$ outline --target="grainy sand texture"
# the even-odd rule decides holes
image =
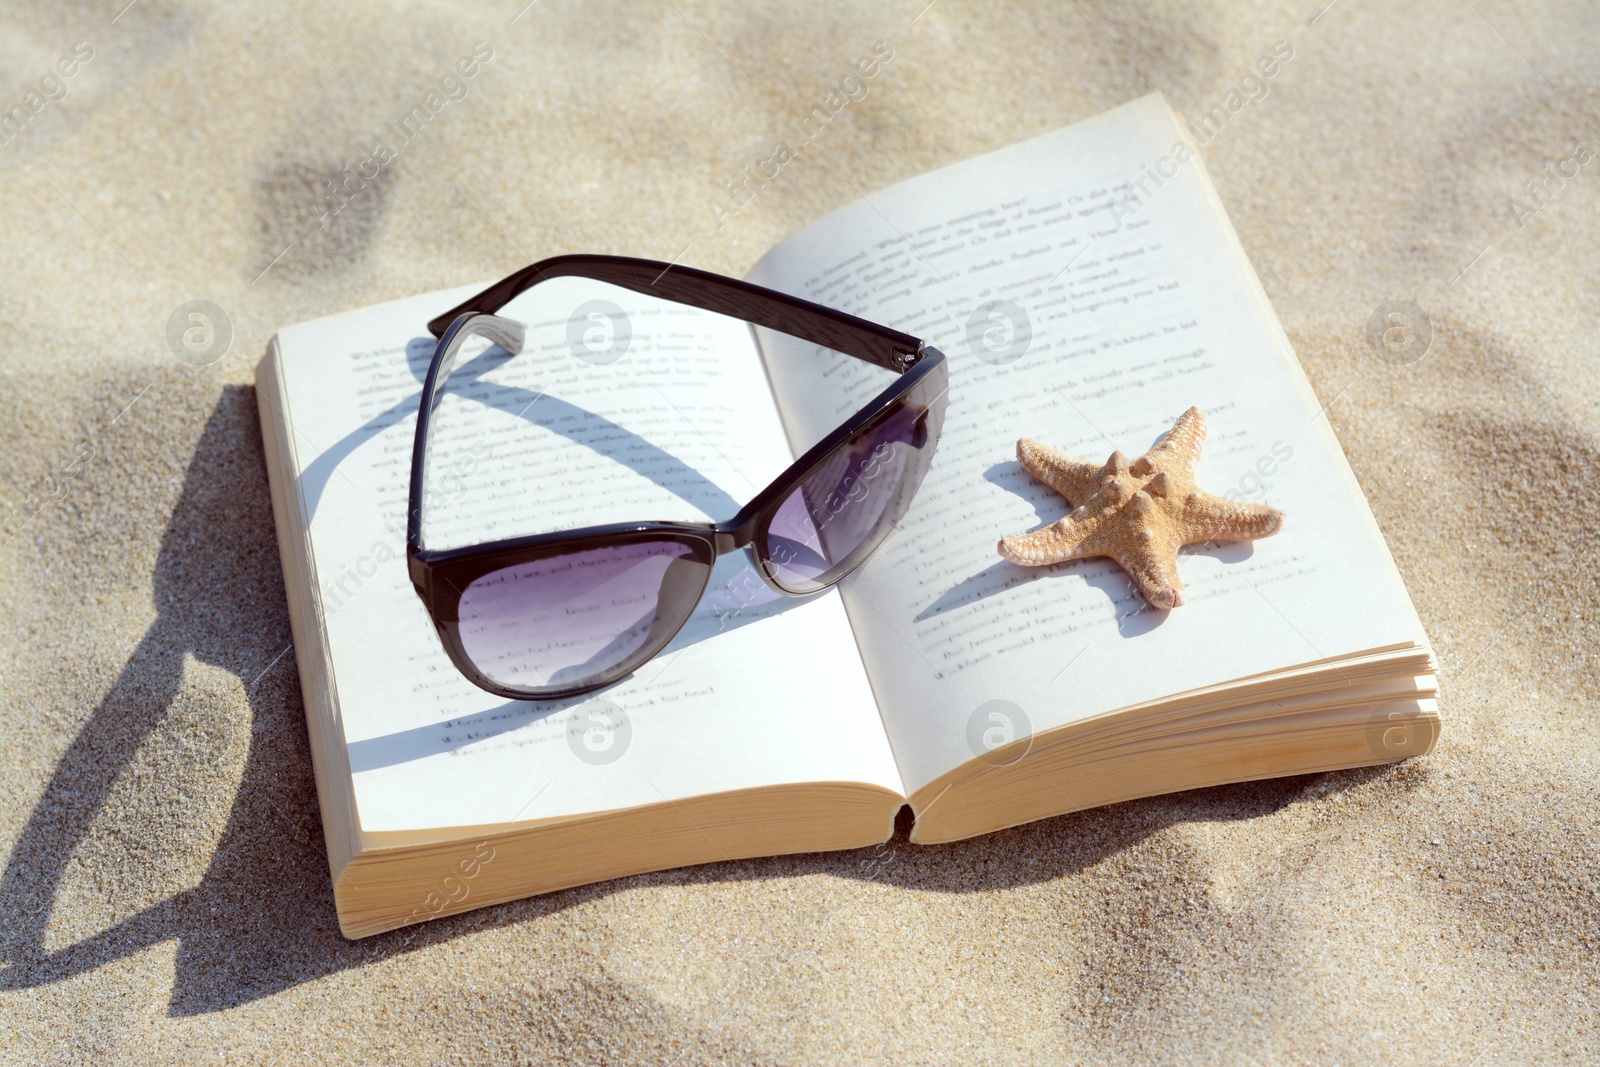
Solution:
[[[0,107],[24,106],[27,127],[0,147],[0,494],[6,528],[0,552],[0,1059],[7,1063],[1309,1063],[1517,1064],[1600,1060],[1600,559],[1600,12],[1586,3],[978,4],[913,0],[871,7],[691,2],[362,4],[98,2],[9,4],[0,29]],[[721,864],[571,890],[350,943],[337,932],[264,470],[251,373],[275,328],[378,301],[498,276],[541,256],[581,250],[643,255],[739,274],[784,235],[873,189],[1089,116],[1158,88],[1190,118],[1216,108],[1279,40],[1294,53],[1204,145],[1213,178],[1380,522],[1440,656],[1445,730],[1434,755],[1393,767],[1215,788],[1071,815],[968,842]],[[720,222],[712,204],[882,38],[896,49],[888,68],[749,206]],[[322,182],[341,178],[481,40],[494,50],[474,78],[324,227],[313,209]],[[167,343],[168,318],[189,299],[214,301],[232,324],[227,356],[203,368],[179,362]],[[1413,301],[1431,324],[1427,355],[1406,364],[1377,359],[1365,326],[1384,300]]]

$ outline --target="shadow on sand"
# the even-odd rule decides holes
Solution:
[[[176,939],[175,977],[168,1009],[172,1016],[204,1014],[237,1006],[340,971],[427,947],[481,927],[539,921],[579,903],[633,887],[818,873],[882,881],[925,891],[965,892],[1047,881],[1090,867],[1174,823],[1246,819],[1266,815],[1295,800],[1311,779],[1299,778],[1216,788],[1062,817],[972,841],[928,848],[907,844],[904,825],[882,849],[730,862],[629,878],[498,906],[352,942],[338,931],[293,654],[263,672],[263,666],[289,639],[287,606],[281,598],[252,598],[241,591],[282,587],[253,389],[230,385],[211,410],[163,535],[152,581],[158,615],[56,766],[8,856],[0,887],[0,919],[5,951],[0,988],[21,989],[67,980]],[[181,690],[185,655],[235,674],[247,689],[251,743],[225,828],[200,882],[65,948],[47,948],[52,910],[74,854],[87,840],[117,781],[168,714]],[[1381,771],[1341,774],[1340,784],[1353,784]],[[130,836],[158,832],[152,827],[130,827]]]

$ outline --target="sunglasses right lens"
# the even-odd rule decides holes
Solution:
[[[905,512],[929,468],[942,421],[943,382],[936,396],[918,400],[932,383],[924,383],[900,401],[885,418],[837,446],[782,503],[766,528],[764,557],[773,581],[787,592],[805,594],[827,587],[861,563],[882,541]]]
[[[459,641],[475,668],[496,683],[532,693],[605,684],[627,673],[666,644],[691,614],[710,576],[710,553],[685,541],[640,540],[559,554],[504,567],[478,577],[467,586],[460,601]]]

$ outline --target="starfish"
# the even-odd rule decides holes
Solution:
[[[999,555],[1021,566],[1042,566],[1071,559],[1108,557],[1119,563],[1151,606],[1166,610],[1184,603],[1183,587],[1177,568],[1177,552],[1182,545],[1210,541],[1253,540],[1279,531],[1285,514],[1270,506],[1237,502],[1198,490],[1193,472],[1205,434],[1205,419],[1199,408],[1190,407],[1156,445],[1131,464],[1116,450],[1102,467],[1026,438],[1018,440],[1018,460],[1033,476],[1060,492],[1074,508],[1068,516],[1031,533],[1000,539]]]

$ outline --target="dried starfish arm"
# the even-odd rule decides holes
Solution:
[[[1092,531],[1091,524],[1076,520],[1070,515],[1038,530],[1025,534],[1003,538],[998,542],[999,554],[1012,562],[1024,566],[1042,566],[1078,557]]]
[[[1083,503],[1101,487],[1102,467],[1033,440],[1022,437],[1017,444],[1017,458],[1025,469],[1037,479],[1053,488],[1074,505]]]
[[[1207,431],[1203,413],[1196,407],[1191,406],[1180,417],[1162,439],[1135,462],[1132,473],[1142,477],[1154,470],[1168,471],[1192,476]]]
[[[1154,608],[1165,610],[1184,604],[1183,585],[1178,572],[1175,552],[1158,555],[1147,552],[1120,552],[1112,556],[1132,580],[1140,593]]]
[[[1189,536],[1189,542],[1250,540],[1271,535],[1281,529],[1284,513],[1267,505],[1239,502],[1200,491],[1189,494],[1184,503],[1182,519]]]

